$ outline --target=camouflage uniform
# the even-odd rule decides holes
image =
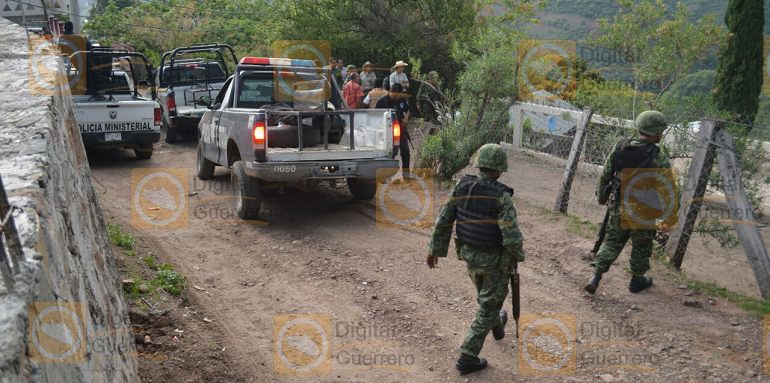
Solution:
[[[607,226],[605,239],[591,264],[595,269],[596,274],[606,273],[619,255],[630,238],[632,245],[632,250],[630,256],[630,269],[633,276],[632,281],[644,281],[644,274],[650,269],[649,258],[652,252],[656,229],[622,229],[621,224],[620,196],[616,192],[608,198],[603,192],[615,176],[616,153],[618,146],[614,149],[604,163],[603,171],[599,179],[597,187],[597,198],[600,203],[608,202],[608,209],[610,209],[610,216]],[[641,113],[636,122],[637,127],[641,133],[660,136],[665,128],[665,119],[663,122],[657,121],[657,125],[650,126],[649,116],[650,112]],[[671,164],[669,158],[663,151],[659,151],[647,168],[671,169]],[[639,138],[628,141],[627,146],[638,147],[644,147],[650,144],[651,142]],[[664,118],[659,114],[660,118]]]
[[[424,120],[435,124],[437,121],[436,111],[432,102],[436,102],[440,100],[440,94],[432,87],[426,84],[422,84],[417,94],[417,101]],[[431,71],[428,76],[429,80],[434,80],[432,86],[438,88],[438,76],[435,71]]]
[[[500,311],[507,295],[509,278],[518,262],[524,261],[523,238],[518,226],[516,210],[509,193],[502,193],[497,200],[498,216],[497,224],[502,232],[502,248],[487,248],[468,244],[455,237],[455,243],[458,259],[466,262],[469,277],[477,290],[479,307],[474,320],[460,350],[463,357],[470,359],[476,358],[481,350],[485,339],[489,332],[502,326]],[[459,183],[451,190],[448,202],[443,206],[434,226],[429,245],[429,255],[446,258],[455,222],[458,218],[458,203],[465,199],[455,199]],[[503,157],[492,158],[499,166],[479,166],[479,157],[483,157],[483,150],[491,145],[485,145],[478,153],[474,166],[490,168],[503,171],[507,170],[507,161],[501,147],[498,153]],[[495,179],[481,171],[475,180],[479,182],[498,183]]]

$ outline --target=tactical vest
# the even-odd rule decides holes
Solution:
[[[468,244],[481,247],[494,248],[501,248],[503,244],[502,233],[498,225],[498,205],[499,199],[503,192],[513,195],[513,189],[501,183],[494,181],[478,181],[476,176],[464,176],[460,182],[455,194],[457,205],[457,220],[456,231],[459,239]]]
[[[614,168],[615,172],[614,179],[614,188],[619,190],[620,185],[621,170],[629,168],[645,168],[651,166],[652,162],[659,152],[659,147],[653,143],[649,143],[643,146],[633,146],[629,145],[630,139],[620,140],[616,146]]]

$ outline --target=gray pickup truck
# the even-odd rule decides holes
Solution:
[[[345,179],[353,196],[357,199],[368,199],[376,195],[378,170],[384,169],[379,176],[388,177],[398,171],[399,161],[392,158],[394,149],[399,144],[400,127],[392,109],[349,109],[333,79],[329,81],[328,69],[320,68],[307,61],[244,57],[237,66],[234,75],[227,80],[217,98],[203,116],[199,125],[199,138],[197,158],[197,176],[204,180],[213,177],[215,166],[230,167],[237,214],[243,219],[258,218],[261,201],[261,190],[294,186],[303,190],[317,186],[320,182]],[[330,140],[333,125],[341,130],[340,138]]]
[[[235,54],[231,46],[224,44],[195,44],[185,47],[179,47],[162,55],[160,67],[155,71],[154,80],[162,116],[162,132],[166,142],[171,143],[178,141],[180,133],[195,132],[200,120],[210,103],[218,94],[227,78],[231,75],[228,70],[228,62],[234,66],[237,62]],[[215,61],[209,58],[216,57]]]

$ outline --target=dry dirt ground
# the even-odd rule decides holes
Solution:
[[[561,382],[615,381],[620,382],[743,382],[770,381],[762,371],[763,330],[761,318],[752,317],[728,301],[709,297],[683,287],[681,278],[655,261],[653,265],[654,287],[637,295],[628,293],[627,254],[622,255],[593,297],[580,289],[592,272],[587,262],[593,239],[569,229],[570,218],[553,214],[519,196],[532,185],[509,174],[503,181],[517,189],[515,201],[529,259],[520,265],[523,314],[570,315],[575,317],[574,352],[576,369],[557,376],[524,375],[512,320],[507,326],[507,338],[496,342],[490,336],[481,354],[491,362],[486,371],[460,376],[453,370],[458,351],[476,309],[475,292],[452,249],[436,270],[429,270],[424,262],[430,229],[390,230],[376,227],[374,201],[354,201],[343,182],[333,188],[323,184],[314,192],[287,191],[266,196],[262,207],[267,226],[228,222],[212,223],[234,218],[231,198],[210,198],[229,194],[229,169],[217,168],[215,180],[203,182],[194,178],[196,143],[188,141],[173,145],[162,144],[150,160],[137,160],[130,151],[88,154],[104,218],[140,238],[136,256],[116,255],[124,273],[141,266],[140,258],[152,252],[159,262],[168,262],[189,279],[190,286],[179,299],[162,293],[147,297],[154,310],[141,301],[131,303],[135,328],[150,331],[152,342],[138,347],[141,353],[162,356],[166,359],[139,358],[143,382],[480,382],[484,381]],[[131,169],[137,168],[186,168],[190,175],[190,226],[175,230],[132,229],[130,218]],[[331,374],[310,376],[278,375],[274,372],[274,316],[285,314],[322,314],[331,316]],[[450,186],[438,185],[434,200],[445,200]],[[383,355],[376,364],[368,358]],[[373,364],[390,368],[370,368]]]

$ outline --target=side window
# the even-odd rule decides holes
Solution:
[[[223,84],[222,89],[226,91],[220,91],[217,96],[214,102],[214,105],[221,105],[218,109],[222,109],[230,106],[230,102],[231,96],[230,98],[231,89],[230,85],[232,82],[233,77],[231,77]],[[226,104],[223,104],[226,96],[228,101]]]

